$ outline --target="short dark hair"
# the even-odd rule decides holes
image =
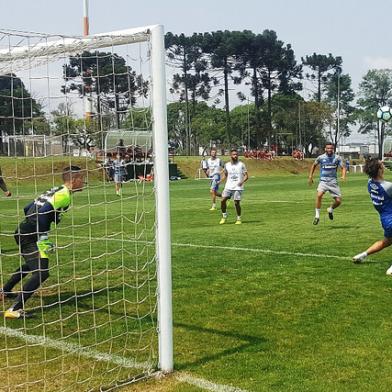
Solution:
[[[238,152],[237,148],[232,148],[230,151],[230,153],[234,152]]]
[[[368,157],[365,162],[364,171],[368,176],[370,178],[374,178],[378,176],[379,171],[382,166],[382,161],[377,158]]]
[[[81,168],[77,166],[73,165],[71,165],[64,168],[63,171],[62,175],[63,181],[70,181],[73,173],[77,173],[80,174]]]
[[[334,146],[334,143],[330,142],[326,142],[325,145],[326,146],[330,145]]]

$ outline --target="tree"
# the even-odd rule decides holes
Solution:
[[[18,134],[23,133],[31,127],[33,122],[44,116],[41,105],[35,100],[27,90],[21,79],[14,74],[0,75],[0,129],[9,134]]]
[[[358,109],[357,114],[360,125],[359,132],[364,133],[376,132],[377,136],[379,153],[379,158],[383,159],[383,148],[385,135],[392,132],[392,126],[383,122],[377,122],[376,113],[379,107],[386,105],[392,105],[392,70],[388,69],[379,70],[373,69],[374,70],[369,70],[363,78],[359,86],[359,90]]]
[[[328,81],[333,74],[331,71],[335,70],[342,65],[342,58],[339,56],[335,57],[329,52],[328,56],[314,53],[310,56],[302,57],[302,61],[303,65],[307,66],[311,69],[311,73],[305,75],[308,79],[316,81],[317,85],[317,91],[315,94],[315,98],[317,102],[321,102],[322,96],[323,87]]]
[[[117,128],[120,128],[123,117],[126,115],[128,107],[135,104],[137,94],[146,97],[148,88],[148,82],[143,80],[142,76],[137,74],[131,67],[127,65],[124,58],[116,54],[96,51],[96,52],[85,51],[81,55],[71,56],[68,64],[63,66],[65,84],[62,87],[62,92],[65,94],[71,91],[78,91],[80,97],[96,95],[96,109],[99,118],[104,113],[113,112]]]
[[[211,66],[214,69],[222,72],[223,80],[223,88],[219,88],[219,95],[224,95],[224,107],[226,119],[226,137],[229,143],[230,143],[232,129],[231,128],[229,89],[229,83],[231,79],[235,84],[239,84],[242,80],[237,76],[232,78],[232,74],[236,68],[236,57],[240,52],[243,46],[249,38],[249,31],[226,31],[218,31],[210,33],[205,33],[203,37],[203,52],[209,54]]]
[[[272,123],[272,98],[274,93],[279,92],[286,94],[294,94],[294,92],[301,89],[303,85],[298,81],[301,77],[302,67],[296,63],[294,53],[290,45],[285,45],[282,41],[278,40],[276,32],[272,30],[266,30],[261,34],[249,36],[248,45],[242,45],[242,53],[239,57],[238,68],[243,79],[251,79],[251,94],[255,97],[256,117],[257,128],[261,128],[261,121],[262,117],[260,111],[263,104],[263,93],[265,90],[267,97],[267,104],[264,111],[265,127],[267,131],[265,135],[260,134],[262,141],[266,140],[270,143],[273,128]]]
[[[330,141],[333,142],[336,148],[341,136],[348,137],[351,133],[351,126],[356,123],[355,112],[355,108],[352,104],[355,96],[351,86],[351,77],[347,74],[342,74],[339,67],[334,74],[329,79],[325,87],[326,97],[325,101],[330,105],[333,110],[336,109],[335,122],[333,130],[330,134]]]
[[[325,144],[325,128],[333,121],[333,111],[328,104],[322,102],[310,101],[301,103],[301,121],[300,125],[301,139],[307,156],[311,155],[312,148],[321,146]]]
[[[201,47],[203,36],[195,33],[191,37],[187,37],[183,34],[179,35],[175,35],[169,32],[165,37],[165,45],[167,52],[167,56],[172,65],[179,69],[180,73],[173,74],[172,92],[180,95],[180,101],[185,101],[185,128],[187,136],[187,151],[190,156],[192,132],[191,127],[191,120],[196,110],[197,98],[208,99],[211,89],[211,84],[214,79],[210,77],[207,71],[207,61]],[[192,107],[189,106],[191,101]]]
[[[48,131],[48,125],[42,110],[41,104],[34,99],[31,94],[26,88],[21,79],[12,73],[0,76],[0,152],[3,152],[3,140],[1,136],[1,132],[11,135],[30,133],[44,133]]]

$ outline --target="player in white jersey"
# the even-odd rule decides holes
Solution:
[[[224,189],[222,193],[222,197],[221,206],[222,216],[220,224],[226,223],[227,215],[227,200],[233,197],[237,214],[237,219],[235,224],[241,224],[241,208],[240,204],[242,193],[244,189],[244,184],[248,179],[248,175],[247,170],[245,164],[238,159],[238,151],[235,149],[231,149],[231,161],[225,164],[224,172],[226,181]]]
[[[342,170],[342,180],[345,181],[346,177],[346,168],[342,165],[342,160],[339,156],[334,154],[334,145],[331,143],[326,143],[325,148],[325,153],[317,157],[310,170],[308,181],[309,185],[312,185],[313,181],[313,177],[316,167],[320,164],[320,181],[317,189],[317,193],[315,205],[315,216],[313,222],[314,226],[318,224],[320,219],[320,212],[323,195],[327,192],[330,193],[334,200],[328,208],[327,211],[330,220],[333,220],[333,212],[341,203],[341,192],[337,180],[337,173],[339,166]]]
[[[203,170],[208,178],[211,180],[210,185],[210,191],[212,202],[212,206],[209,211],[216,211],[216,196],[220,197],[222,195],[218,191],[221,179],[221,175],[223,168],[223,161],[217,157],[217,152],[216,148],[212,148],[210,152],[211,156],[207,161],[203,160]]]

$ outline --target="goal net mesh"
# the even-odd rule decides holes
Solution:
[[[150,38],[147,30],[133,34],[103,35],[92,37],[69,37],[11,31],[0,31],[0,164],[4,180],[12,196],[2,198],[0,204],[0,268],[2,286],[25,261],[14,239],[15,228],[25,219],[24,207],[48,189],[61,185],[63,168],[75,164],[82,169],[86,182],[83,191],[72,194],[71,205],[58,224],[52,224],[49,238],[56,248],[49,258],[49,277],[25,304],[26,317],[15,319],[4,318],[0,331],[0,367],[1,389],[14,391],[39,390],[67,391],[109,389],[149,376],[157,367],[157,275],[155,237],[155,192],[151,181],[152,175]],[[14,287],[14,295],[21,292],[30,274]],[[2,304],[3,312],[13,305],[13,298],[7,297]]]

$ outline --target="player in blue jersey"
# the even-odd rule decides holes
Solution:
[[[353,261],[356,263],[361,263],[369,255],[378,252],[392,244],[392,183],[384,180],[384,170],[385,170],[383,162],[375,158],[370,158],[366,160],[364,171],[369,177],[368,186],[368,190],[372,203],[379,214],[382,227],[384,231],[384,238],[377,241],[365,251],[353,257]],[[392,275],[392,265],[386,272],[387,275]]]
[[[212,202],[212,206],[209,211],[216,211],[216,196],[220,197],[222,195],[218,191],[221,180],[221,175],[223,168],[223,161],[217,157],[217,152],[216,148],[212,148],[210,153],[211,157],[207,160],[203,160],[203,170],[208,178],[211,180],[210,185],[210,191]]]
[[[31,272],[31,278],[25,282],[22,289],[17,296],[14,305],[4,312],[4,317],[9,318],[21,318],[24,314],[23,308],[26,302],[49,276],[49,253],[53,250],[54,246],[52,242],[48,239],[48,233],[52,223],[59,224],[61,218],[61,214],[67,210],[71,203],[71,197],[72,193],[83,190],[84,177],[79,167],[75,166],[69,166],[63,170],[63,180],[64,182],[62,186],[53,188],[42,194],[24,208],[25,219],[19,224],[15,232],[15,239],[25,263],[20,265],[0,291],[0,298],[14,298],[13,288]]]
[[[317,157],[311,168],[308,180],[310,186],[313,182],[313,177],[316,167],[320,164],[320,181],[318,186],[315,207],[315,216],[313,222],[314,226],[318,224],[320,219],[320,211],[323,197],[326,192],[330,193],[334,200],[328,209],[327,208],[328,214],[330,220],[333,220],[333,212],[341,203],[341,192],[337,180],[337,173],[339,166],[342,170],[342,179],[346,180],[346,169],[343,165],[342,160],[339,156],[334,154],[334,145],[328,142],[325,146],[325,153]]]

